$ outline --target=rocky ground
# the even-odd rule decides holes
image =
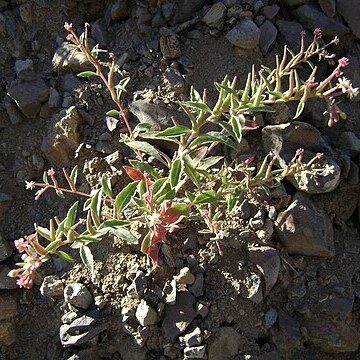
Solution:
[[[295,108],[285,105],[277,105],[277,113],[256,118],[261,128],[246,136],[243,152],[255,154],[259,161],[268,150],[276,151],[285,163],[300,146],[310,155],[323,151],[327,163],[336,169],[317,186],[310,181],[304,184],[289,181],[272,192],[266,200],[270,207],[255,206],[251,201],[244,201],[236,217],[229,220],[230,237],[224,241],[224,255],[220,258],[215,249],[192,227],[172,235],[162,247],[160,266],[154,271],[136,246],[131,247],[118,239],[106,238],[101,245],[93,248],[96,263],[94,277],[79,263],[72,267],[57,258],[45,266],[43,283],[31,290],[19,290],[6,275],[17,259],[12,241],[31,231],[34,222],[43,224],[54,215],[64,215],[73,198],[61,201],[51,192],[35,203],[32,193],[24,190],[24,179],[40,179],[44,169],[78,166],[82,169],[81,189],[87,191],[96,186],[103,172],[109,174],[114,188],[120,189],[124,182],[122,168],[132,154],[118,140],[124,125],[104,113],[113,107],[101,82],[78,79],[75,74],[90,67],[80,56],[70,61],[63,23],[70,20],[80,30],[85,20],[91,24],[93,42],[114,52],[124,76],[132,77],[124,100],[134,125],[138,121],[151,122],[156,130],[168,126],[173,115],[181,118],[176,100],[186,99],[191,84],[200,90],[207,87],[212,98],[214,81],[220,81],[224,75],[237,76],[242,84],[252,64],[272,66],[284,43],[295,49],[299,44],[300,32],[305,29],[309,36],[315,27],[321,27],[325,38],[340,37],[341,43],[334,51],[351,59],[345,75],[353,79],[354,86],[360,86],[360,7],[357,0],[225,0],[221,1],[191,0],[94,1],[90,0],[0,0],[0,221],[0,359],[125,359],[258,359],[359,359],[360,330],[360,230],[359,225],[360,107],[357,101],[344,100],[342,107],[349,117],[331,129],[327,127],[324,104],[317,101],[309,102],[300,121],[290,122]],[[321,70],[324,75],[331,69],[322,64]]]

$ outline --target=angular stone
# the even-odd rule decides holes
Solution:
[[[67,166],[69,162],[69,158],[78,146],[80,142],[80,138],[79,127],[82,122],[82,118],[77,109],[73,106],[54,115],[50,122],[47,135],[43,140],[41,148],[48,160],[55,165],[61,167]]]
[[[11,255],[13,250],[12,249],[8,242],[0,236],[0,262],[6,259]],[[0,213],[0,217],[1,219],[1,215]]]
[[[148,326],[156,324],[159,320],[159,318],[156,311],[150,306],[149,306],[145,300],[141,300],[136,310],[136,314],[135,315],[138,322],[143,326]]]
[[[52,61],[53,68],[56,72],[61,73],[72,71],[78,73],[84,71],[89,70],[93,71],[94,69],[93,65],[88,61],[85,55],[81,54],[76,55],[70,58],[70,56],[73,50],[69,43],[65,42],[60,46],[59,46],[54,55]]]
[[[216,360],[233,359],[238,354],[241,340],[241,336],[234,328],[230,327],[220,327],[218,331],[213,338],[213,342],[209,345],[208,354],[209,360]]]
[[[8,91],[10,96],[16,103],[22,113],[28,118],[35,118],[39,113],[41,108],[41,104],[47,100],[49,95],[49,89],[45,82],[40,79],[24,82],[14,82],[10,87]]]
[[[207,0],[178,0],[175,2],[176,6],[175,15],[174,19],[174,23],[181,22],[188,20],[197,10],[201,9],[201,7],[207,3]]]
[[[359,39],[360,39],[360,25],[359,21],[360,15],[360,11],[359,2],[356,0],[338,0],[337,3],[337,9],[338,11],[343,17],[349,26],[354,35]]]
[[[282,333],[290,343],[297,343],[301,340],[300,325],[298,321],[289,315],[289,314],[282,310],[279,310],[278,314],[279,328]]]
[[[336,12],[336,1],[334,0],[319,0],[319,4],[322,10],[325,14],[326,15],[330,17],[334,17]]]
[[[189,333],[188,333],[183,336],[179,337],[180,344],[184,346],[196,346],[201,344],[203,340],[203,335],[199,327],[196,327],[194,330]]]
[[[82,333],[78,335],[73,335],[68,334],[68,331],[71,325],[66,324],[62,324],[60,328],[60,339],[62,344],[64,348],[71,346],[78,346],[86,343],[107,329],[108,325],[107,324],[103,324],[98,326],[94,328],[89,331]]]
[[[260,26],[261,35],[259,41],[259,45],[261,50],[264,55],[268,52],[269,49],[272,44],[276,39],[278,31],[271,21],[267,20]]]
[[[166,33],[162,34],[160,38],[160,48],[161,52],[165,59],[175,59],[180,57],[181,55],[181,50],[180,43],[178,35],[170,31],[166,31]]]
[[[325,318],[316,319],[312,318],[311,321],[306,322],[306,326],[308,333],[308,341],[321,351],[329,353],[337,353],[354,352],[359,349],[360,339],[360,334],[358,329],[342,321],[333,320]]]
[[[4,103],[6,111],[7,114],[12,125],[16,125],[21,123],[23,120],[23,116],[21,112],[18,107],[13,100],[9,97],[5,97]]]
[[[71,322],[69,327],[67,331],[68,334],[74,336],[72,335],[77,335],[84,332],[89,331],[95,323],[96,321],[93,317],[85,315],[81,316],[82,317],[77,318]]]
[[[242,20],[239,24],[232,29],[226,34],[226,38],[229,42],[235,46],[246,49],[253,49],[258,45],[260,38],[261,33],[260,30],[254,22],[250,20]]]
[[[321,136],[320,132],[313,126],[305,122],[293,121],[293,122],[279,125],[267,126],[262,129],[262,140],[264,151],[267,153],[272,152],[278,156],[276,161],[282,167],[286,166],[294,156],[297,150],[301,148],[305,150],[303,160],[304,163],[308,162],[318,153],[322,153],[325,155],[318,162],[319,166],[327,170],[317,176],[316,181],[308,174],[304,174],[300,177],[288,177],[289,181],[297,188],[308,193],[315,194],[331,192],[339,186],[340,178],[340,168],[334,159],[332,150]]]
[[[277,280],[280,268],[280,258],[277,250],[268,246],[263,246],[259,247],[250,247],[249,250],[251,260],[256,264],[263,274],[265,282],[265,294],[269,294],[270,291],[275,284]]]
[[[203,21],[208,27],[213,28],[220,30],[224,29],[223,28],[227,10],[226,6],[221,2],[216,2],[210,9],[203,18]]]
[[[195,280],[195,276],[193,275],[188,267],[185,267],[181,269],[178,275],[174,276],[175,281],[179,284],[193,284]]]
[[[353,132],[347,131],[342,133],[339,139],[339,144],[341,148],[348,152],[349,152],[352,157],[355,157],[360,154],[360,140]]]
[[[331,221],[328,216],[324,211],[316,209],[311,201],[304,196],[298,194],[297,198],[290,205],[285,211],[279,214],[276,223],[276,231],[279,239],[287,251],[291,254],[312,256],[331,257],[335,255],[334,240],[334,233]]]
[[[267,19],[271,20],[276,16],[280,9],[280,6],[279,6],[275,4],[273,5],[271,5],[263,7],[261,11],[261,14],[267,18]]]
[[[299,6],[311,1],[312,0],[284,0],[283,2],[285,6],[291,9],[298,7],[300,7]]]
[[[301,24],[295,21],[291,21],[279,20],[276,23],[278,27],[279,31],[279,39],[283,41],[280,42],[284,45],[287,45],[289,49],[298,50],[300,45],[301,39],[300,33],[304,30],[304,29]]]
[[[46,276],[44,279],[40,288],[40,291],[43,296],[50,297],[50,298],[55,297],[63,297],[64,287],[63,283],[58,277],[54,276]]]
[[[206,346],[204,344],[203,346],[185,347],[184,352],[185,359],[201,359],[205,357],[206,350]]]
[[[15,321],[13,320],[3,320],[5,321],[0,321],[0,343],[2,343],[8,346],[15,342],[16,338],[16,330]]]
[[[72,283],[68,285],[67,285],[64,290],[64,296],[65,302],[66,302],[77,307],[79,307],[83,309],[87,309],[91,304],[93,302],[93,298],[91,294],[83,284],[79,283]]]
[[[349,32],[349,28],[340,22],[336,20],[325,15],[318,6],[311,4],[306,4],[294,10],[294,16],[308,29],[312,31],[316,28],[321,28],[322,33],[327,36],[343,36]]]
[[[7,265],[1,264],[0,265],[0,290],[15,289],[17,288],[16,281],[16,279],[14,278],[10,278],[8,275],[9,271],[10,273],[10,269]]]
[[[181,334],[182,334],[195,318],[196,314],[195,309],[194,311],[195,300],[194,296],[188,291],[184,290],[177,291],[176,302],[174,305],[166,305],[162,327],[163,332],[166,337],[173,340],[177,338]]]
[[[129,16],[129,11],[130,9],[128,5],[128,0],[115,0],[108,8],[105,15],[105,19],[108,27],[111,21],[112,20],[123,20],[128,18]]]

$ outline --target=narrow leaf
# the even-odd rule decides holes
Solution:
[[[189,101],[184,104],[190,108],[194,109],[201,112],[201,111],[204,112],[212,113],[211,109],[204,103],[200,102],[195,102]]]
[[[68,254],[60,250],[59,249],[56,253],[56,255],[57,255],[64,260],[68,262],[74,262],[75,260]]]
[[[93,76],[97,76],[96,72],[90,71],[86,71],[82,72],[76,75],[79,77],[87,78]]]
[[[110,179],[109,178],[106,174],[103,174],[102,179],[101,177],[101,182],[103,191],[107,196],[111,197],[112,192]]]
[[[181,178],[182,174],[182,163],[180,159],[176,159],[172,164],[170,172],[170,184],[172,188],[175,188],[178,184]]]
[[[138,181],[134,181],[136,182],[129,183],[126,187],[122,189],[120,193],[116,196],[115,201],[115,208],[117,213],[121,213],[129,204],[136,191],[137,185],[138,185]]]
[[[196,196],[194,200],[194,204],[205,204],[217,202],[218,199],[217,198],[216,192],[213,190],[208,190]]]
[[[79,202],[77,201],[72,205],[68,211],[65,222],[65,229],[69,229],[74,225],[76,218],[77,211],[78,205]]]
[[[113,109],[111,110],[110,110],[107,112],[106,113],[107,116],[114,117],[118,116],[120,113],[118,110]]]
[[[94,271],[94,261],[93,256],[89,247],[85,245],[83,245],[80,249],[80,256],[82,261],[87,268],[92,272]]]
[[[125,144],[134,150],[137,150],[147,154],[153,157],[162,162],[165,162],[159,154],[158,150],[153,146],[146,142],[140,141],[127,141],[129,142],[125,142]]]
[[[78,165],[75,165],[70,174],[70,178],[74,185],[76,185],[77,180],[78,176]]]
[[[298,105],[294,119],[298,118],[301,114],[303,111],[305,104],[305,103],[300,101]]]

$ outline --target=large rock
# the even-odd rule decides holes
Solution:
[[[279,38],[282,45],[287,45],[287,47],[294,50],[298,50],[300,46],[301,38],[300,34],[304,29],[301,24],[295,21],[278,20],[276,23],[278,27],[279,31]]]
[[[183,290],[177,292],[176,301],[175,305],[166,305],[164,317],[162,325],[163,332],[166,337],[173,340],[177,338],[181,334],[182,334],[195,318],[196,312],[194,308],[195,302],[195,298],[189,291]]]
[[[94,70],[93,65],[87,60],[86,56],[82,54],[78,54],[74,56],[70,56],[73,50],[70,43],[66,42],[59,46],[54,55],[52,61],[53,69],[59,73],[62,73],[72,71],[77,73],[88,70]]]
[[[273,42],[276,40],[277,34],[278,33],[277,29],[270,20],[266,20],[260,27],[261,34],[259,42],[259,45],[262,52],[265,55],[268,51]]]
[[[0,196],[0,220],[3,219],[7,212],[10,208],[14,200],[12,196],[6,193],[2,193],[1,191]]]
[[[89,291],[83,284],[79,283],[70,283],[72,284],[67,285],[64,290],[64,296],[65,302],[75,306],[83,309],[87,309],[91,304],[93,302],[93,298],[90,292]]]
[[[221,2],[216,2],[210,9],[206,14],[202,20],[207,26],[211,28],[215,28],[221,30],[223,29],[227,10],[226,6]]]
[[[305,150],[303,159],[303,163],[307,162],[311,159],[318,153],[324,153],[323,158],[318,163],[319,168],[327,169],[322,174],[318,174],[316,181],[310,174],[304,173],[297,177],[288,178],[297,189],[313,194],[332,192],[339,185],[340,179],[340,168],[333,158],[333,154],[331,149],[322,138],[320,133],[316,128],[309,124],[297,121],[292,122],[278,125],[273,125],[267,126],[262,129],[262,139],[263,147],[266,153],[271,151],[278,156],[277,162],[282,167],[286,166],[294,156],[297,149],[301,148]]]
[[[356,37],[360,39],[360,21],[359,23],[360,15],[360,5],[358,0],[338,0],[337,3],[337,9],[338,11],[343,17],[349,26],[351,30]]]
[[[47,100],[49,95],[49,89],[45,82],[41,79],[37,79],[32,81],[22,82],[15,81],[17,82],[12,83],[8,91],[10,96],[16,103],[22,113],[28,118],[35,118],[39,113],[41,108],[41,104]]]
[[[290,9],[298,7],[306,3],[312,1],[310,0],[283,0],[284,5]]]
[[[208,352],[209,360],[230,360],[235,358],[239,351],[240,344],[241,338],[240,334],[232,327],[221,327],[218,331],[214,336],[214,340],[209,346]]]
[[[360,339],[360,334],[358,328],[352,326],[342,321],[328,319],[328,318],[313,319],[313,318],[306,323],[309,342],[322,352],[333,353],[354,352],[359,349]]]
[[[10,273],[10,269],[7,265],[1,264],[0,265],[0,291],[3,290],[5,290],[16,289],[17,287],[15,278],[10,278],[8,275],[9,271]]]
[[[261,31],[253,21],[249,20],[242,20],[239,24],[232,29],[226,34],[226,38],[229,42],[235,46],[245,49],[251,49],[255,48],[258,44],[260,39]]]
[[[80,138],[79,127],[82,122],[82,118],[77,109],[73,106],[54,115],[49,125],[47,136],[43,140],[41,148],[44,154],[50,162],[59,167],[63,167],[68,165],[70,156],[80,143]]]
[[[330,219],[324,211],[316,209],[312,202],[308,199],[303,194],[297,193],[295,199],[285,211],[279,214],[276,223],[276,230],[277,236],[285,248],[290,254],[299,255],[329,257],[334,256],[335,252],[334,243],[334,234],[332,224]]]
[[[312,31],[316,28],[321,28],[323,34],[329,36],[341,36],[346,34],[349,32],[349,28],[342,23],[336,20],[325,15],[318,6],[306,4],[294,10],[295,17],[308,29]]]
[[[330,17],[334,17],[336,12],[336,1],[334,0],[319,0],[319,4],[322,10],[325,14],[326,15]],[[346,2],[349,3],[349,1]]]
[[[8,258],[12,253],[12,249],[8,242],[0,236],[0,262]]]
[[[201,7],[207,3],[207,0],[178,0],[174,3],[176,4],[176,8],[174,20],[174,23],[181,22],[188,20],[197,10],[201,9]]]
[[[136,310],[136,314],[135,315],[138,322],[143,326],[148,326],[156,324],[159,320],[159,318],[156,311],[150,306],[149,306],[145,300],[141,300]]]

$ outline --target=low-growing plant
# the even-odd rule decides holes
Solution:
[[[85,23],[85,32],[78,37],[71,24],[64,24],[68,33],[67,40],[72,43],[74,56],[79,53],[85,56],[95,69],[77,74],[81,77],[99,76],[107,88],[117,109],[111,110],[106,114],[120,117],[127,128],[127,134],[122,134],[120,140],[134,151],[135,156],[124,169],[130,181],[117,195],[112,191],[109,176],[103,175],[98,189],[88,194],[79,191],[76,186],[78,171],[77,165],[70,173],[63,169],[67,185],[61,187],[53,168],[44,173],[42,182],[26,182],[26,189],[38,189],[35,196],[37,201],[45,191],[53,189],[62,198],[66,192],[87,198],[82,209],[84,216],[79,218],[79,201],[75,202],[69,209],[64,219],[55,218],[50,220],[48,227],[35,225],[35,232],[15,241],[15,246],[22,255],[22,262],[17,263],[18,268],[11,271],[9,275],[17,278],[17,283],[20,287],[31,288],[38,274],[37,269],[54,254],[68,261],[74,261],[64,249],[68,246],[79,250],[81,259],[90,270],[94,272],[94,261],[89,245],[100,241],[103,236],[109,233],[131,244],[136,244],[141,240],[141,251],[150,257],[154,265],[158,264],[159,249],[167,234],[185,227],[191,221],[201,221],[205,226],[198,232],[208,234],[210,241],[214,241],[222,255],[221,240],[229,235],[224,220],[236,212],[244,198],[260,199],[285,178],[310,176],[316,179],[334,171],[328,165],[324,167],[320,160],[323,154],[318,154],[308,162],[303,161],[304,149],[298,149],[292,160],[283,167],[275,166],[277,155],[271,153],[266,156],[259,167],[254,166],[254,156],[241,159],[235,155],[240,149],[244,133],[259,127],[250,115],[259,112],[271,112],[273,103],[298,101],[295,119],[301,115],[306,101],[311,98],[323,98],[329,105],[329,127],[345,116],[338,106],[336,99],[345,92],[350,98],[358,94],[358,89],[352,87],[350,81],[342,76],[342,69],[348,65],[347,58],[341,58],[330,75],[322,80],[317,79],[317,67],[310,61],[317,57],[335,63],[335,55],[327,52],[328,46],[339,43],[337,38],[322,46],[317,42],[321,37],[320,29],[316,29],[311,43],[306,48],[304,39],[305,33],[301,33],[301,45],[298,53],[294,53],[285,46],[282,57],[276,57],[276,65],[274,69],[263,66],[257,71],[252,67],[243,89],[238,89],[236,77],[231,80],[226,76],[222,82],[214,84],[219,96],[214,106],[209,105],[206,89],[201,96],[192,86],[189,101],[181,102],[180,106],[189,119],[190,126],[179,124],[173,119],[174,125],[161,131],[152,131],[149,124],[139,123],[133,129],[119,98],[130,78],[122,78],[113,53],[109,54],[110,64],[99,60],[99,53],[106,52],[96,46],[90,49],[88,38],[89,25]],[[233,150],[233,159],[212,155],[212,150],[220,144]],[[155,139],[174,143],[177,150],[170,152],[161,151],[153,145]],[[310,73],[305,80],[301,80],[301,65],[309,65]],[[105,203],[111,210],[111,215],[104,216],[101,211]],[[204,130],[206,124],[212,124],[213,131]],[[150,157],[155,160],[155,165],[147,161]]]

